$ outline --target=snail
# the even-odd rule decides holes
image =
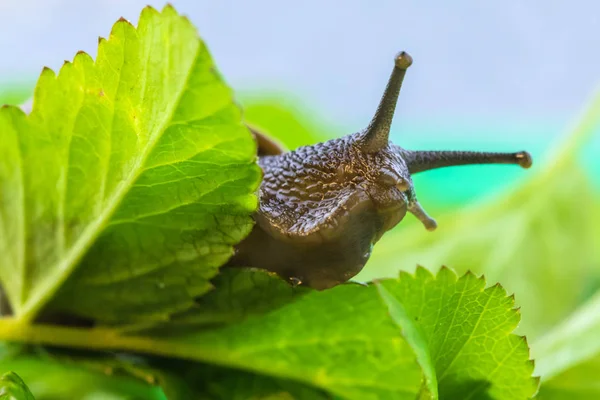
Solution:
[[[357,133],[287,152],[261,132],[251,128],[258,145],[258,161],[263,173],[263,179],[258,191],[259,206],[254,215],[255,225],[249,236],[239,244],[228,265],[232,267],[254,267],[274,272],[294,285],[305,285],[321,291],[348,281],[360,272],[369,259],[374,245],[384,233],[397,225],[407,212],[415,216],[429,230],[434,230],[437,225],[418,202],[411,176],[424,171],[444,167],[471,164],[515,164],[528,169],[533,162],[528,152],[504,153],[454,151],[410,151],[389,142],[390,127],[405,74],[413,59],[404,51],[395,56],[393,71],[374,116],[366,129]]]
[[[513,153],[472,152],[462,151],[413,151],[404,149],[389,142],[389,133],[397,101],[405,74],[413,59],[404,51],[395,56],[393,71],[375,114],[367,128],[357,133],[287,152],[276,142],[254,128],[248,126],[257,143],[258,162],[263,172],[263,179],[258,190],[259,207],[253,216],[255,224],[249,235],[236,246],[235,253],[225,266],[232,267],[253,267],[274,272],[294,285],[304,285],[321,291],[348,281],[360,272],[369,259],[373,247],[383,234],[397,225],[407,212],[414,215],[429,230],[434,230],[437,225],[418,202],[412,180],[412,174],[443,167],[471,164],[516,164],[528,169],[532,163],[531,155],[524,151]],[[20,107],[27,113],[31,113],[32,103],[31,99]]]

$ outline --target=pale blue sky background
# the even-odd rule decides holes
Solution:
[[[508,2],[454,1],[415,2],[395,1],[337,1],[305,0],[301,2],[284,2],[273,0],[245,1],[171,1],[181,13],[187,14],[200,30],[224,74],[233,86],[240,88],[267,87],[291,91],[306,99],[317,103],[338,118],[370,114],[377,101],[390,69],[390,59],[397,50],[407,49],[416,60],[404,93],[411,100],[402,104],[408,115],[452,114],[517,115],[524,117],[570,115],[577,111],[600,78],[600,3],[592,0],[578,1],[537,0]],[[0,80],[36,77],[43,64],[55,68],[81,48],[94,54],[98,35],[107,35],[113,22],[120,16],[136,21],[141,8],[149,3],[161,8],[163,1],[133,0],[78,1],[74,0],[0,0]]]
[[[594,0],[467,1],[339,1],[305,0],[297,2],[270,0],[242,1],[208,1],[176,0],[171,3],[192,20],[207,43],[221,71],[231,85],[238,91],[269,90],[293,94],[328,121],[350,130],[357,130],[367,123],[376,106],[390,71],[392,57],[399,50],[406,49],[416,59],[406,79],[394,128],[394,136],[400,144],[427,147],[437,143],[464,143],[491,148],[497,146],[527,148],[541,153],[566,129],[600,82],[600,3]],[[131,0],[79,1],[73,0],[0,0],[0,91],[9,82],[34,81],[45,64],[55,69],[81,49],[94,55],[98,36],[107,36],[113,23],[122,16],[136,23],[141,8],[148,3],[161,9],[163,1]],[[414,126],[433,126],[429,135],[411,132]]]

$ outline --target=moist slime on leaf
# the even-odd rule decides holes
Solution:
[[[528,169],[532,163],[531,155],[524,151],[513,153],[458,151],[414,151],[405,149],[390,142],[389,133],[397,101],[405,74],[413,59],[404,51],[395,56],[393,71],[373,119],[363,131],[314,145],[301,147],[285,154],[278,145],[252,128],[258,144],[259,163],[265,175],[259,190],[260,206],[254,217],[256,224],[252,232],[237,248],[236,255],[230,260],[229,265],[263,268],[277,273],[294,284],[300,283],[318,289],[326,289],[347,281],[360,272],[370,257],[372,247],[384,233],[397,225],[408,212],[421,221],[427,230],[435,230],[437,224],[418,202],[411,176],[416,173],[443,167],[472,164],[515,164]]]

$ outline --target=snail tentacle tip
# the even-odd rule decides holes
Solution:
[[[526,151],[522,151],[515,154],[518,163],[521,167],[526,169],[531,167],[532,165],[532,157],[530,153]]]
[[[411,56],[406,52],[402,51],[396,55],[395,62],[396,67],[400,68],[401,69],[408,69],[412,64],[413,60]]]
[[[433,219],[430,219],[424,223],[425,227],[428,231],[434,231],[436,230],[438,226],[437,222]]]

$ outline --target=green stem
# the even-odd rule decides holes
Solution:
[[[193,346],[195,351],[190,351],[191,343],[181,343],[155,338],[136,336],[121,335],[118,330],[107,328],[78,328],[39,324],[32,325],[25,322],[10,318],[1,318],[0,323],[0,340],[4,341],[26,343],[40,345],[46,345],[94,350],[125,350],[148,354],[186,359],[190,359],[218,364],[223,364],[224,356],[217,352],[201,352],[197,351],[198,346]]]
[[[185,336],[146,337],[124,334],[117,329],[105,328],[78,328],[39,324],[30,324],[24,321],[12,318],[0,318],[0,341],[14,342],[101,351],[120,351],[197,361],[224,367],[234,368],[285,379],[297,380],[324,390],[332,390],[325,381],[318,380],[316,376],[308,376],[303,372],[294,367],[274,369],[271,364],[259,363],[249,363],[240,353],[223,346],[215,346],[213,342],[193,335]]]

